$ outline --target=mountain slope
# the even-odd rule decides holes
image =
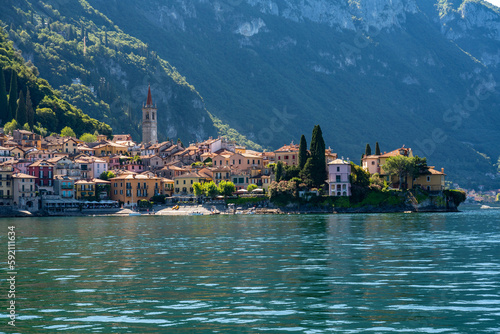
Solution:
[[[496,87],[498,69],[479,56],[483,50],[498,50],[500,45],[480,24],[475,12],[468,9],[471,5],[487,12],[492,21],[498,20],[498,13],[480,1],[456,6],[445,1],[383,0],[314,0],[308,1],[234,0],[209,2],[192,0],[169,1],[149,0],[138,2],[130,0],[111,1],[90,0],[91,4],[105,14],[125,31],[149,44],[178,68],[197,88],[210,111],[260,144],[276,147],[308,133],[314,124],[321,124],[327,145],[356,160],[366,142],[380,142],[384,151],[403,144],[413,147],[419,154],[427,156],[432,163],[446,168],[451,178],[469,186],[481,184],[497,186],[486,174],[496,173],[495,163],[500,154],[498,145],[500,118],[495,111],[500,101]],[[462,40],[456,40],[446,31],[448,23],[454,20],[466,27]],[[487,90],[488,98],[477,103],[477,96],[484,97]]]
[[[17,76],[18,90],[23,92],[24,96],[29,88],[33,109],[36,112],[34,116],[34,124],[44,128],[50,132],[55,132],[60,133],[61,129],[69,125],[79,136],[85,133],[93,133],[96,131],[102,134],[111,135],[112,129],[106,124],[93,119],[60,97],[60,93],[52,89],[52,88],[46,80],[39,78],[36,68],[27,66],[24,60],[18,51],[14,49],[12,41],[9,40],[2,28],[0,28],[0,68],[3,69],[6,82],[10,82],[13,70]],[[3,119],[2,124],[11,121]],[[0,114],[4,115],[7,113],[2,110]],[[21,128],[24,124],[19,125]]]

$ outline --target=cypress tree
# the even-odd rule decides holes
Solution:
[[[311,142],[310,149],[312,168],[310,177],[312,181],[314,187],[318,187],[322,185],[326,179],[327,175],[326,170],[325,144],[320,126],[316,125],[313,130]]]
[[[15,117],[17,109],[17,100],[18,98],[17,93],[18,95],[17,86],[17,74],[13,69],[12,71],[9,96],[9,104],[8,117],[9,118],[4,121],[9,122]]]
[[[23,125],[27,123],[27,112],[25,98],[22,90],[21,90],[19,95],[18,106],[16,112],[16,120],[20,127],[25,126]]]
[[[302,135],[300,139],[299,149],[298,158],[299,169],[301,170],[303,169],[308,157],[307,156],[307,145],[306,140],[304,135]]]
[[[2,66],[0,66],[0,125],[2,125],[7,122],[11,120],[12,119],[8,119],[9,110],[9,106],[7,97],[7,93],[6,88],[5,79]]]
[[[30,93],[29,88],[27,88],[26,101],[27,121],[27,122],[29,125],[31,130],[35,129],[34,128],[34,118],[35,114],[32,103]]]
[[[381,155],[379,144],[380,143],[376,142],[375,155]]]
[[[274,174],[275,172],[275,180],[276,182],[280,182],[282,180],[283,176],[283,163],[280,161],[278,161],[277,165],[276,163]]]
[[[372,155],[371,148],[369,144],[367,142],[365,149],[365,156],[369,156]]]

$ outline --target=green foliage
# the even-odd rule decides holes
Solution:
[[[274,169],[275,178],[276,182],[280,182],[283,178],[283,163],[280,161],[278,161],[275,166]]]
[[[9,106],[7,96],[6,86],[5,79],[3,71],[3,67],[1,63],[0,64],[0,125],[2,125],[8,120],[12,118],[9,118]]]
[[[405,189],[407,184],[406,178],[412,169],[411,161],[409,157],[399,155],[388,158],[385,163],[385,164],[381,166],[384,170],[384,171],[390,175],[394,175],[398,176],[399,189]]]
[[[283,167],[283,173],[282,180],[288,181],[294,178],[298,178],[300,174],[300,170],[298,166],[290,165],[286,165],[284,166]]]
[[[61,137],[76,137],[76,135],[74,131],[68,125],[61,130]]]
[[[16,119],[19,125],[27,123],[27,111],[25,98],[22,89],[19,95],[18,104],[16,111]]]
[[[249,184],[247,188],[248,193],[249,192],[253,191],[253,190],[258,188],[258,186],[254,184]]]
[[[377,207],[378,206],[386,206],[391,205],[389,206],[399,205],[404,203],[404,197],[400,196],[400,192],[391,191],[383,192],[385,191],[370,190],[367,194],[364,200],[359,204],[362,206],[368,205]]]
[[[116,177],[115,173],[114,173],[111,171],[105,171],[101,173],[99,177],[102,180],[106,180],[106,181],[111,179],[115,177]]]
[[[376,142],[375,155],[381,155],[380,147],[379,146],[379,142]]]
[[[165,204],[165,200],[167,196],[165,195],[153,195],[155,196],[151,197],[150,201],[157,204]]]
[[[32,102],[29,87],[27,87],[26,102],[26,109],[27,121],[30,128],[30,129],[34,129],[34,121],[35,113]]]
[[[384,188],[384,181],[377,172],[369,177],[370,188],[375,188],[381,190]]]
[[[219,195],[219,190],[216,184],[212,181],[211,181],[207,183],[204,183],[205,196],[206,196],[213,199]]]
[[[452,189],[453,190],[445,190],[444,193],[447,198],[451,198],[453,201],[456,207],[458,207],[461,203],[465,201],[467,197],[465,191]]]
[[[70,126],[79,134],[86,132],[92,133],[97,130],[101,133],[109,135],[112,129],[107,125],[89,117],[81,111],[60,98],[58,92],[52,89],[46,80],[38,78],[38,70],[30,62],[25,63],[19,52],[13,48],[13,43],[9,39],[4,31],[0,28],[0,66],[4,69],[3,73],[10,76],[9,77],[11,87],[9,95],[9,109],[12,116],[10,119],[14,118],[17,108],[17,91],[27,92],[26,95],[27,98],[29,89],[29,102],[26,98],[27,115],[26,119],[30,127],[39,122],[45,128],[52,132],[60,132],[63,126]],[[51,52],[46,52],[40,59],[40,64],[44,65],[43,58],[51,55]],[[25,47],[29,43],[20,39],[19,44],[20,48]],[[48,68],[49,72],[55,75],[59,73],[58,69],[54,69]],[[10,36],[14,38],[20,37],[12,30]],[[25,33],[19,38],[29,38],[29,34]],[[31,109],[36,111],[32,116],[30,113]],[[16,12],[12,18],[15,19],[19,12]],[[32,52],[35,50],[28,50]],[[58,33],[57,36],[61,37]]]
[[[365,156],[369,156],[373,154],[372,153],[370,145],[367,142],[365,149]]]
[[[300,140],[298,158],[298,164],[299,170],[302,170],[304,167],[307,161],[308,157],[307,144],[305,136],[302,133]]]
[[[296,192],[296,186],[295,182],[283,181],[278,182],[274,181],[270,185],[268,189],[268,194],[270,201],[276,204],[281,206],[285,205],[294,200]]]
[[[16,115],[18,95],[17,75],[16,71],[12,68],[11,74],[11,78],[9,96],[9,109],[7,119],[10,119],[15,118]]]
[[[350,163],[351,165],[351,184],[357,186],[367,188],[370,184],[370,174],[360,166],[351,161]]]
[[[153,206],[153,202],[143,199],[142,199],[138,201],[137,204],[139,208],[144,210],[145,209],[151,209]]]
[[[320,125],[316,125],[313,129],[312,137],[310,145],[310,153],[311,157],[306,163],[304,169],[306,172],[306,179],[311,180],[312,186],[316,187],[320,187],[325,181],[327,177],[326,169],[325,148],[325,143],[323,138],[322,131]],[[309,163],[309,165],[306,169],[306,167]]]
[[[13,130],[18,129],[18,124],[16,120],[14,118],[11,122],[7,122],[4,126],[4,132],[7,134],[11,134]]]
[[[218,187],[218,193],[226,197],[227,196],[231,196],[236,190],[236,188],[233,182],[229,181],[222,180],[219,184]]]
[[[93,134],[88,133],[84,133],[79,139],[87,143],[92,143],[97,141],[97,136],[96,136]]]
[[[261,197],[240,197],[236,198],[232,198],[226,199],[226,203],[228,204],[232,203],[236,205],[245,205],[250,203],[254,203],[255,204],[263,201],[263,198]]]
[[[193,187],[194,195],[198,197],[204,195],[205,193],[205,189],[203,184],[198,182],[194,182],[193,185]]]

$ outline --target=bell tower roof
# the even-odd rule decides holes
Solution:
[[[146,106],[153,106],[151,93],[150,86],[149,84],[148,86],[148,94],[147,99]]]

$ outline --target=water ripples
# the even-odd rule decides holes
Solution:
[[[24,306],[19,312],[19,328],[24,333],[55,332],[81,333],[88,332],[111,333],[208,332],[252,333],[256,332],[347,333],[498,333],[500,320],[500,227],[491,223],[493,216],[466,212],[462,214],[299,216],[256,216],[226,217],[155,217],[150,219],[128,218],[121,220],[115,218],[77,219],[73,222],[58,219],[17,221],[16,231],[23,231],[18,245],[23,251],[19,285],[22,289],[17,301]]]

